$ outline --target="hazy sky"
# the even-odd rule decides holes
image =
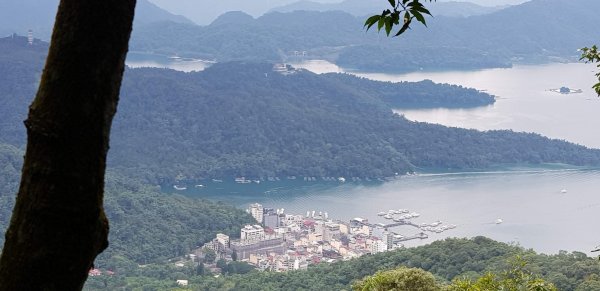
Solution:
[[[261,15],[272,8],[299,1],[297,0],[207,0],[203,1],[193,0],[149,0],[157,5],[173,13],[183,15],[199,24],[207,24],[223,13],[229,11],[243,11],[256,17]],[[491,6],[522,3],[528,0],[463,0],[463,2],[472,2],[480,5]],[[341,2],[341,0],[312,0],[310,1],[325,3],[332,3]],[[386,0],[380,0],[383,6],[388,5]],[[441,2],[448,2],[452,0],[437,0]]]

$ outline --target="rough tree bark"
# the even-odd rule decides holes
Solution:
[[[0,290],[78,290],[82,288],[95,257],[107,247],[108,223],[103,210],[104,175],[110,128],[116,109],[130,33],[134,14],[135,0],[61,0],[51,41],[50,50],[37,94],[30,108],[28,118],[25,122],[28,139],[20,187],[0,262]]]

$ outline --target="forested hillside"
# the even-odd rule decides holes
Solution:
[[[344,67],[358,70],[403,72],[419,70],[470,69],[510,66],[514,63],[577,60],[577,49],[591,44],[600,38],[600,32],[594,27],[586,24],[596,20],[596,11],[600,10],[600,2],[595,0],[572,0],[567,6],[561,0],[534,0],[523,4],[509,7],[493,13],[462,18],[439,16],[428,20],[428,27],[414,26],[413,31],[400,39],[384,37],[373,29],[365,34],[363,27],[365,16],[359,17],[338,11],[319,12],[313,11],[299,11],[288,13],[269,13],[256,19],[240,12],[226,13],[209,25],[205,27],[172,23],[158,23],[140,27],[134,31],[131,44],[132,50],[160,52],[167,54],[177,54],[221,61],[238,60],[281,61],[302,59],[294,56],[294,51],[306,51],[308,59],[326,59]],[[381,1],[381,9],[364,12],[376,15],[387,3]]]
[[[494,99],[487,94],[471,89],[428,82],[397,84],[371,81],[347,75],[320,75],[288,68],[288,75],[275,72],[272,64],[233,62],[217,64],[202,72],[186,73],[163,69],[130,69],[125,73],[119,110],[113,125],[109,166],[122,174],[156,183],[171,181],[182,175],[190,179],[280,176],[311,176],[388,177],[422,168],[465,169],[481,169],[500,164],[522,164],[561,163],[584,166],[600,166],[600,150],[592,150],[562,141],[550,140],[539,135],[500,131],[482,132],[408,121],[392,112],[391,107],[467,107],[494,103]],[[37,64],[41,66],[41,56],[20,58],[17,50],[14,61],[0,63],[1,74],[9,76],[11,82],[0,82],[0,114],[4,117],[0,124],[0,141],[22,147],[25,139],[22,125],[30,99],[34,94],[39,71],[33,70]],[[35,48],[26,47],[25,53]]]
[[[429,245],[364,256],[353,260],[329,264],[325,263],[310,267],[307,271],[298,271],[283,273],[253,271],[249,274],[222,276],[215,278],[209,274],[198,276],[192,266],[178,268],[171,265],[156,265],[139,268],[128,276],[119,275],[109,278],[90,278],[87,288],[91,290],[102,290],[120,288],[146,288],[150,290],[163,290],[177,287],[175,280],[181,278],[189,278],[191,290],[350,290],[351,283],[375,272],[404,266],[421,268],[432,273],[442,282],[448,283],[451,279],[464,277],[473,278],[488,272],[501,272],[510,266],[509,262],[517,256],[522,257],[528,264],[525,269],[553,283],[562,291],[585,291],[600,290],[600,265],[597,260],[579,252],[570,253],[564,252],[554,255],[538,254],[532,251],[498,242],[482,237],[477,237],[470,239],[449,239],[434,242]],[[105,288],[102,279],[108,284]]]
[[[109,267],[121,261],[139,264],[164,261],[170,258],[186,254],[214,237],[218,231],[237,237],[241,225],[255,221],[248,214],[229,205],[217,202],[188,198],[176,195],[165,195],[156,187],[149,186],[110,171],[106,175],[105,211],[110,221],[109,247],[97,260],[98,265]],[[22,159],[24,152],[12,146],[0,143],[0,233],[4,233],[10,219],[19,182]],[[0,236],[0,247],[4,242],[4,236]]]

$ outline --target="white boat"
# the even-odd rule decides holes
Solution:
[[[384,212],[380,212],[376,215],[381,216],[383,216],[387,214]]]
[[[175,185],[173,187],[174,189],[180,191],[188,189],[186,188],[188,187]]]
[[[391,215],[387,214],[383,216],[385,219],[392,219],[393,217]]]
[[[562,189],[560,192],[563,194],[567,193],[567,190],[566,189]]]
[[[197,188],[201,188],[205,187],[205,186],[201,184],[198,184],[194,186]]]
[[[500,218],[499,218],[495,220],[495,224],[499,224],[503,223],[503,220]]]
[[[251,180],[249,180],[244,177],[237,177],[239,178],[235,178],[235,182],[240,184],[244,184],[251,183]]]

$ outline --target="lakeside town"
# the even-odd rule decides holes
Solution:
[[[215,260],[236,261],[246,262],[261,271],[281,272],[307,269],[309,265],[324,262],[328,263],[355,258],[368,254],[373,254],[404,247],[403,242],[410,240],[425,239],[429,237],[428,233],[440,233],[455,228],[453,224],[444,224],[440,221],[417,224],[413,220],[421,215],[406,209],[390,210],[378,213],[383,222],[370,222],[366,219],[358,217],[345,221],[330,218],[327,212],[315,211],[307,211],[305,215],[286,213],[284,209],[267,208],[260,204],[252,203],[247,210],[256,220],[257,224],[244,226],[241,230],[240,239],[232,239],[228,236],[220,233],[211,241],[202,246],[192,257],[203,256],[203,252],[214,252]],[[394,232],[394,227],[407,226],[415,229],[414,233],[407,235]],[[215,267],[212,272],[220,272]]]

